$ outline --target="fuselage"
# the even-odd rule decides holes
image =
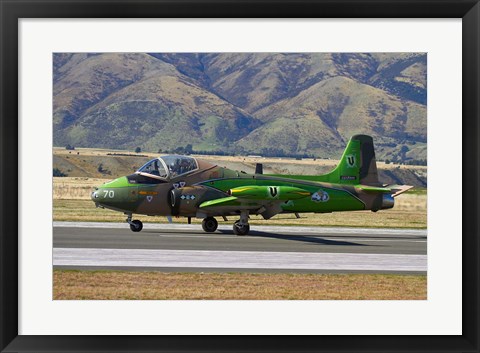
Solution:
[[[321,182],[316,181],[314,176],[286,176],[243,173],[185,156],[166,156],[149,162],[133,174],[116,179],[97,188],[91,196],[96,205],[129,214],[133,213],[148,215],[199,217],[225,215],[239,213],[228,208],[199,209],[199,206],[207,201],[224,198],[232,195],[231,190],[242,190],[237,188],[250,186],[250,194],[243,196],[245,202],[237,209],[247,208],[252,209],[257,198],[279,200],[280,212],[312,212],[319,213],[362,210],[376,210],[393,207],[393,198],[389,195],[367,192],[353,185]],[[168,164],[171,160],[184,168],[179,167],[175,173]],[[289,197],[287,193],[297,189],[304,191]]]

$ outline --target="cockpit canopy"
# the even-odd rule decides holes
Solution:
[[[181,175],[186,174],[198,169],[198,164],[195,158],[190,157],[186,156],[176,155],[168,155],[162,157],[156,158],[151,160],[141,167],[136,173],[139,174],[147,174],[152,177],[159,179],[166,179],[175,178]]]

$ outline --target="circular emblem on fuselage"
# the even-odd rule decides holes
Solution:
[[[317,202],[326,202],[329,200],[329,196],[327,192],[322,190],[318,190],[318,191],[312,194],[311,199],[312,201]]]

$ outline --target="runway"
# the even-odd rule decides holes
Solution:
[[[126,224],[103,223],[54,222],[53,235],[53,263],[55,268],[82,269],[121,269],[141,271],[149,270],[203,272],[213,271],[272,272],[355,273],[402,273],[423,274],[427,273],[427,230],[395,229],[369,229],[312,227],[251,226],[250,235],[243,237],[234,236],[230,225],[220,225],[216,233],[208,234],[203,232],[200,225],[170,224],[145,224],[141,233],[131,232]]]

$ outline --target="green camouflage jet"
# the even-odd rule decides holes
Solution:
[[[199,160],[190,156],[168,155],[151,160],[133,174],[116,179],[97,188],[92,192],[91,197],[97,207],[106,208],[125,213],[131,230],[135,232],[142,230],[143,225],[141,221],[132,219],[133,214],[172,216],[188,217],[189,224],[192,217],[201,218],[204,231],[213,232],[217,229],[218,223],[215,217],[240,216],[233,226],[234,235],[246,235],[249,231],[249,214],[262,215],[264,219],[268,219],[280,213],[293,213],[297,216],[303,212],[327,213],[341,211],[370,210],[374,212],[394,207],[394,198],[412,187],[405,185],[382,185],[378,179],[373,140],[369,135],[355,135],[350,140],[337,167],[328,174],[315,176],[295,175],[265,175],[261,164],[257,164],[256,174],[249,174],[232,170]]]

